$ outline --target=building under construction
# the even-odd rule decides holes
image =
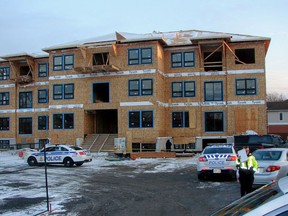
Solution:
[[[263,135],[267,132],[266,101],[265,58],[270,42],[270,38],[255,36],[194,30],[169,32],[156,32],[144,34],[116,33],[77,42],[43,48],[44,55],[35,55],[26,53],[2,55],[0,63],[0,148],[8,148],[33,143],[64,143],[88,147],[93,151],[106,151],[113,150],[115,137],[124,140],[126,152],[162,151],[164,147],[159,143],[164,142],[169,138],[173,143],[172,149],[176,151],[189,151],[200,150],[209,143],[229,142],[232,136],[251,129]]]

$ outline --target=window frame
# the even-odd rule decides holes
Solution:
[[[38,89],[38,104],[47,104],[49,100],[48,93],[49,90],[47,89]],[[41,96],[40,93],[43,92],[45,93],[45,97],[39,97]]]
[[[128,80],[128,95],[133,97],[134,96],[149,96],[153,95],[153,79],[151,78],[147,78],[143,79],[134,79]],[[151,88],[144,88],[144,86],[143,86],[145,81],[151,81]],[[138,89],[131,89],[131,83],[134,82],[138,82]],[[144,93],[147,91],[151,91],[151,93]],[[133,94],[131,93],[135,92],[135,94]]]
[[[128,114],[128,128],[132,129],[137,128],[153,128],[154,126],[154,115],[153,110],[138,110],[134,111],[129,111]],[[139,118],[137,122],[135,120],[136,124],[134,127],[131,123],[135,123],[133,122],[131,122],[131,115],[132,113],[137,114],[136,118]],[[151,119],[149,121],[151,125],[149,127],[149,122],[148,124],[146,123],[145,122],[144,116],[146,113],[150,115],[151,117]]]
[[[18,98],[19,105],[19,109],[22,109],[33,108],[33,92],[31,91],[27,91],[23,92],[19,92],[19,100]],[[25,99],[26,97],[25,101],[22,101],[21,95],[24,95],[25,93]],[[28,99],[29,101],[29,94],[31,99],[31,104],[27,104],[29,103]],[[26,102],[24,105],[23,103],[26,101]]]
[[[237,96],[246,96],[257,95],[257,79],[255,78],[243,78],[239,79],[235,79],[235,92]],[[255,86],[254,90],[253,88],[248,89],[247,84],[248,81],[254,81],[254,86]],[[243,89],[239,89],[238,86],[238,82],[241,82],[239,81],[244,81],[245,85],[244,83],[245,87]],[[254,91],[254,93],[247,93],[247,91]],[[245,93],[237,93],[241,91],[242,91]]]
[[[10,79],[10,67],[8,66],[1,66],[0,69],[0,81],[6,81]]]
[[[175,81],[177,82],[172,82],[171,84],[171,88],[172,98],[189,97],[195,97],[196,95],[196,82],[194,81]],[[186,84],[190,84],[188,83],[193,83],[194,87],[194,91],[190,91],[186,90]],[[174,84],[180,84],[180,86],[181,90],[174,90]],[[191,96],[187,96],[189,92],[192,92],[193,95]],[[176,95],[174,94],[178,94],[178,96]]]
[[[43,78],[48,77],[48,70],[49,66],[48,68],[48,63],[38,63],[38,76],[39,78]],[[45,71],[43,72],[44,71],[39,71],[41,70],[41,66],[44,66],[45,67]]]
[[[205,81],[204,84],[204,101],[207,102],[219,101],[223,101],[224,96],[223,93],[224,95],[223,86],[223,81]],[[215,97],[219,97],[217,95],[217,91],[215,94],[215,84],[221,84],[220,89],[221,93],[220,91],[220,99],[216,100]],[[208,89],[207,91],[207,87],[206,85],[209,84],[213,84],[213,94],[211,96],[207,95]],[[207,97],[209,96],[209,98],[212,97],[212,99],[208,99]]]
[[[67,100],[74,99],[75,87],[74,83],[69,83],[65,84],[54,84],[53,87],[53,100]],[[72,86],[73,92],[71,93],[66,93],[66,87],[71,85]],[[62,90],[58,92],[60,93],[55,93],[56,91],[55,92],[56,88],[55,90],[56,87],[60,87],[59,91],[60,90]],[[71,95],[69,98],[68,95]]]
[[[172,128],[188,128],[190,127],[189,122],[190,122],[189,117],[190,119],[189,115],[189,111],[185,110],[186,111],[172,111],[171,116],[172,123],[171,121]],[[175,118],[175,114],[179,114],[180,120],[173,119]]]
[[[0,106],[3,106],[10,105],[10,92],[0,92]]]
[[[72,70],[74,67],[74,54],[64,54],[62,55],[54,55],[53,58],[53,62],[52,60],[53,66],[53,71],[63,71]],[[72,57],[72,63],[66,63],[67,60],[65,59],[68,57]],[[62,61],[58,64],[55,64],[55,60],[56,58],[60,58],[61,60]]]
[[[144,47],[142,48],[134,48],[128,49],[128,65],[135,65],[152,64],[153,62],[153,52],[152,47]],[[144,50],[149,50],[150,52],[150,56],[146,57],[142,57],[144,56],[143,51],[146,51]],[[137,52],[137,53],[136,57],[130,57],[133,56],[132,53],[133,51]],[[132,62],[136,61],[135,62],[135,63]]]
[[[206,111],[208,112],[204,112],[204,131],[207,133],[223,133],[225,130],[225,113],[222,111]],[[208,114],[221,114],[221,119],[222,123],[221,121],[222,126],[220,127],[223,127],[219,130],[216,130],[216,126],[215,119],[216,119],[214,115],[214,119],[212,119],[214,122],[213,128],[215,128],[214,130],[211,130],[207,127],[211,125],[212,125],[209,121],[209,124],[207,123],[208,119],[207,120],[208,115],[207,117]]]
[[[40,115],[42,116],[38,116],[38,130],[49,130],[49,116],[47,115]],[[41,119],[45,120],[44,125],[42,122],[41,124],[39,123],[41,120]]]
[[[56,130],[71,130],[75,128],[74,121],[75,123],[74,118],[75,120],[74,115],[75,117],[74,113],[54,113],[53,116],[53,129]],[[66,119],[68,115],[71,115],[72,117],[72,125],[68,127],[64,124],[67,124],[64,122],[68,119]],[[54,118],[57,116],[61,117],[61,125],[60,125],[56,127],[55,126],[56,119]]]
[[[172,52],[170,58],[171,64],[171,68],[180,68],[195,67],[195,51],[188,51],[184,52]],[[186,54],[190,54],[190,52],[193,56],[193,60],[192,61],[186,60]],[[178,55],[180,56],[180,59],[174,60],[174,56],[175,56]],[[189,65],[187,66],[188,63],[192,63],[192,65]]]
[[[8,117],[0,117],[0,131],[9,131],[10,129],[10,118]]]
[[[33,121],[32,117],[19,117],[18,122],[19,129],[18,130],[19,135],[32,135],[33,133]],[[28,125],[30,122],[21,122],[21,120],[31,120],[31,126],[30,124],[31,128],[28,127]],[[24,132],[22,132],[20,131],[22,127],[23,129],[24,127]],[[23,126],[21,125],[24,124]],[[28,130],[28,134],[27,132]]]

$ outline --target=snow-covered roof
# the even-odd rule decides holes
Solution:
[[[42,58],[49,57],[49,55],[48,54],[44,52],[35,53],[31,53],[21,52],[23,53],[18,53],[6,55],[0,57],[0,62],[2,58],[3,60],[4,61],[10,58],[16,58],[27,57],[38,58]]]
[[[222,39],[227,39],[231,42],[252,41],[260,41],[258,40],[266,41],[270,41],[270,38],[266,37],[236,34],[218,32],[191,30],[184,31],[180,31],[166,32],[156,32],[141,34],[121,32],[117,32],[105,35],[87,39],[75,41],[70,43],[67,43],[49,47],[43,49],[43,51],[47,51],[61,49],[74,48],[86,46],[89,44],[94,44],[106,42],[115,43],[115,42],[124,43],[134,42],[141,41],[157,40],[163,42],[167,46],[172,46],[191,45],[197,41],[201,40]]]

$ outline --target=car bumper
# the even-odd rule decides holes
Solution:
[[[211,175],[225,175],[236,176],[236,170],[221,170],[221,172],[219,173],[214,173],[216,172],[212,169],[207,170],[209,169],[205,170],[198,171],[198,175],[208,175],[206,176]]]
[[[254,176],[254,183],[252,184],[257,185],[263,185],[268,184],[279,179],[280,178],[278,174],[280,172],[270,172],[272,173],[264,174],[259,174],[255,173]]]

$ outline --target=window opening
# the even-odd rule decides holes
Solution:
[[[109,65],[109,53],[96,53],[94,54],[93,55],[93,65]]]
[[[218,51],[219,52],[204,52],[204,70],[207,71],[222,71],[222,52]]]
[[[255,49],[253,48],[249,49],[237,49],[235,50],[235,54],[238,58],[239,59],[235,58],[235,64],[254,64],[255,62]]]
[[[93,103],[106,103],[110,102],[109,97],[109,83],[96,83],[94,84],[93,85]]]

